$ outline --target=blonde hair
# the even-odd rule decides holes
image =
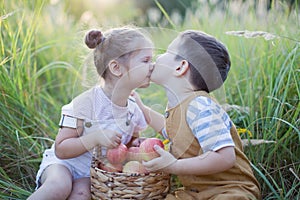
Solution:
[[[101,77],[105,79],[106,75],[106,70],[108,65],[110,61],[114,59],[118,59],[138,50],[149,48],[153,48],[153,44],[150,39],[137,28],[124,27],[122,28],[117,28],[111,29],[107,31],[103,34],[98,30],[93,30],[89,31],[85,37],[85,42],[88,47],[94,50],[94,63],[96,67],[98,73]]]

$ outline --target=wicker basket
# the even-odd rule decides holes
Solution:
[[[170,187],[170,175],[163,173],[134,174],[125,173],[119,172],[108,172],[98,168],[97,166],[102,159],[102,156],[98,157],[97,148],[94,152],[91,168],[91,187],[92,199],[101,199],[105,200],[110,199],[145,199],[149,200],[156,199],[164,199],[169,191]]]

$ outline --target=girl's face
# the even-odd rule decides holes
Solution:
[[[180,59],[179,61],[175,59],[178,51],[179,51],[178,46],[179,48],[179,38],[175,38],[168,47],[166,52],[163,54],[159,55],[156,61],[153,71],[151,75],[151,81],[152,81],[160,85],[166,85],[168,80],[172,75],[174,72],[176,68],[180,63]]]
[[[150,83],[150,77],[153,67],[152,61],[153,53],[153,49],[148,48],[146,49],[142,49],[135,52],[130,56],[127,68],[127,73],[122,77],[125,81],[126,79],[126,86],[131,87],[128,89],[134,89],[140,87],[148,87]]]

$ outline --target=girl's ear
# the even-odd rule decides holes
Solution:
[[[179,76],[178,77],[183,75],[187,72],[189,68],[189,64],[187,60],[183,60],[179,63],[181,64],[176,68],[175,75],[175,76]]]
[[[110,72],[115,76],[120,77],[122,74],[121,67],[118,62],[119,61],[113,60],[111,60],[108,65]]]

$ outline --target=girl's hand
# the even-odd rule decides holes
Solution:
[[[146,138],[142,137],[137,137],[139,138],[136,138],[132,141],[131,146],[134,147],[139,147],[140,145]]]
[[[166,151],[159,146],[155,144],[154,148],[157,153],[161,155],[159,156],[161,157],[155,158],[147,162],[143,161],[143,164],[148,171],[162,171],[168,173],[172,172],[172,169],[175,167],[177,160],[172,154]]]
[[[121,134],[114,131],[108,130],[104,130],[101,134],[97,134],[98,138],[97,136],[98,144],[101,146],[109,148],[114,148],[118,146],[121,142],[122,135]]]

